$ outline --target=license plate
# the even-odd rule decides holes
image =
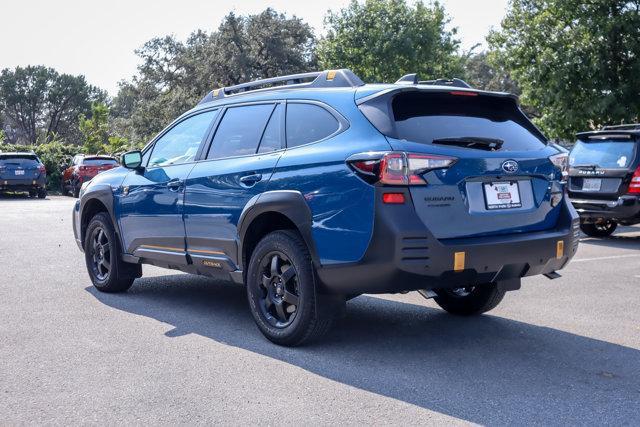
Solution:
[[[583,181],[582,190],[585,191],[600,191],[601,187],[602,181],[601,179],[596,179],[585,178]]]
[[[514,181],[515,182],[493,182],[484,184],[484,190],[487,210],[510,209],[523,207],[522,206],[520,198],[518,182]]]
[[[14,171],[15,175],[24,175],[25,173],[25,171],[23,170],[16,170]]]

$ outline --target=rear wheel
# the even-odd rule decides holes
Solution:
[[[30,191],[29,192],[29,197],[31,198],[35,198],[37,196],[37,192],[32,190]]]
[[[480,285],[460,288],[435,290],[437,295],[434,299],[437,304],[446,311],[453,314],[470,316],[471,315],[477,315],[491,310],[497,306],[502,300],[506,292],[500,288],[494,283]]]
[[[581,223],[580,227],[583,232],[587,235],[593,237],[605,237],[609,236],[616,230],[617,226],[617,222],[610,220],[604,220],[593,223]]]
[[[68,194],[68,192],[65,185],[64,179],[61,179],[60,183],[60,187],[61,195],[63,196],[67,196]]]
[[[46,198],[47,194],[47,193],[46,189],[42,188],[44,189],[39,189],[37,192],[37,197],[41,199],[42,199]]]
[[[316,292],[314,278],[315,274],[308,249],[297,232],[286,230],[270,233],[258,243],[251,257],[247,274],[247,291],[251,312],[258,327],[265,337],[276,344],[290,346],[300,345],[321,337],[330,329],[336,314],[335,298],[331,303],[322,299]]]
[[[75,198],[79,198],[80,191],[81,187],[81,185],[77,181],[72,184],[72,189],[73,197]]]
[[[122,262],[121,257],[121,251],[113,226],[109,217],[105,212],[100,212],[92,218],[87,228],[84,244],[86,266],[93,284],[99,291],[112,293],[125,291],[130,288],[134,280],[142,274],[140,265]]]

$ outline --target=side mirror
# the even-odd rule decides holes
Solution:
[[[121,163],[125,167],[131,169],[140,169],[142,164],[142,153],[138,150],[133,150],[135,151],[130,151],[123,154]]]

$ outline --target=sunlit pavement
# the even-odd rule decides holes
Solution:
[[[623,228],[610,239],[583,239],[576,259],[553,282],[543,277],[525,279],[521,291],[509,293],[501,305],[489,314],[474,318],[451,317],[415,293],[377,297],[363,296],[349,302],[347,314],[325,340],[309,347],[290,349],[273,346],[261,336],[251,320],[242,287],[145,266],[145,274],[127,294],[107,295],[93,291],[71,231],[71,209],[75,199],[54,196],[44,200],[9,197],[0,198],[0,417],[2,424],[78,423],[229,424],[367,423],[386,424],[450,423],[509,424],[640,424],[640,228]]]

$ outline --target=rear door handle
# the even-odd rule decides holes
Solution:
[[[240,178],[241,185],[242,184],[246,186],[252,186],[254,185],[262,179],[262,175],[260,174],[250,174],[252,175],[247,175]]]
[[[184,181],[180,179],[176,178],[167,182],[167,187],[172,191],[176,191],[180,189],[183,185]]]

